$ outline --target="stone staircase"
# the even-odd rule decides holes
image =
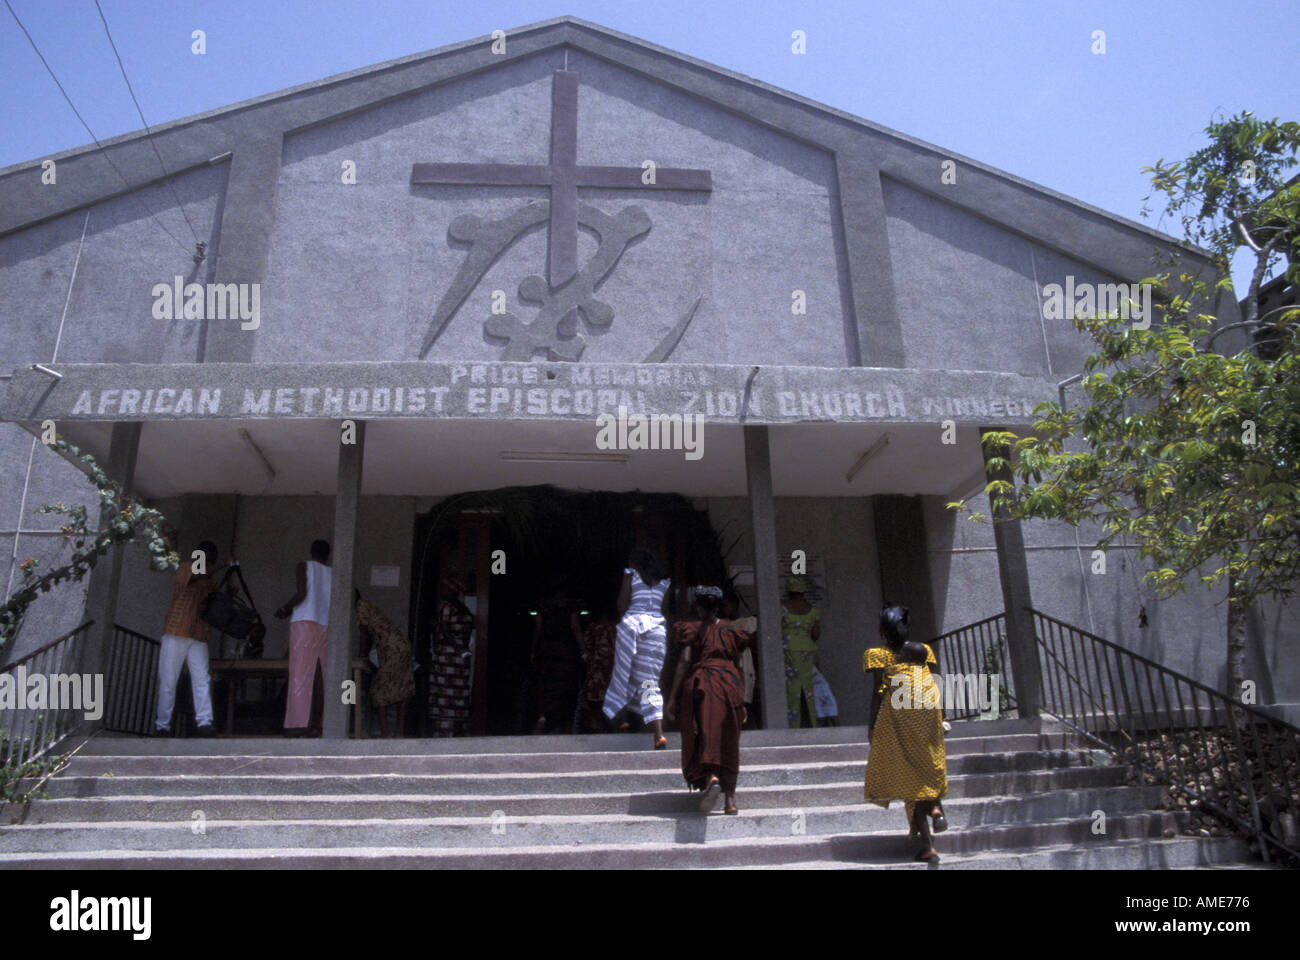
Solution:
[[[341,868],[928,868],[909,860],[901,806],[885,810],[861,803],[866,749],[864,727],[745,733],[737,816],[698,813],[681,779],[676,738],[666,752],[649,751],[648,735],[495,738],[471,740],[300,740],[266,739],[156,740],[102,734],[88,741],[29,808],[0,807],[0,868]],[[1238,838],[1178,836],[1176,816],[1160,809],[1163,788],[1128,785],[1128,772],[1047,721],[998,720],[955,724],[948,738],[950,790],[945,805],[951,829],[938,838],[943,868],[1184,868],[1255,864]],[[1105,811],[1105,834],[1093,834],[1095,810]]]

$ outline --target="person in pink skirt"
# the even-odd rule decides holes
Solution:
[[[284,724],[286,736],[321,736],[324,695],[324,657],[326,644],[332,572],[329,565],[330,547],[326,540],[316,540],[311,544],[309,561],[298,563],[296,570],[296,592],[288,602],[275,611],[276,618],[290,617],[288,692]]]

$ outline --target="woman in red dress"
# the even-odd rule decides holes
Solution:
[[[738,814],[734,796],[739,769],[740,732],[745,721],[744,690],[739,664],[741,653],[752,641],[753,634],[716,621],[723,591],[713,586],[695,587],[694,607],[699,620],[677,623],[677,638],[682,650],[669,698],[668,717],[678,719],[681,731],[683,776],[692,790],[702,790],[701,811],[712,811],[720,793],[726,794],[725,814]]]

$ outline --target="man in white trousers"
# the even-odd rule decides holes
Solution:
[[[219,587],[216,572],[218,553],[216,545],[206,540],[198,545],[197,552],[203,555],[202,562],[197,558],[183,560],[173,576],[173,589],[163,628],[158,663],[158,711],[155,727],[156,736],[170,733],[177,684],[182,666],[188,665],[199,737],[214,736],[213,715],[209,677],[208,626],[200,618],[204,600]],[[229,591],[234,592],[236,585],[232,582]]]

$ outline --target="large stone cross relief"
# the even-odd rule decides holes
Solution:
[[[533,202],[500,220],[490,221],[471,215],[456,218],[447,231],[452,238],[471,244],[469,254],[441,300],[419,355],[423,359],[459,307],[499,255],[528,229],[546,220],[549,225],[548,277],[528,276],[519,284],[520,299],[541,305],[537,317],[527,325],[509,313],[491,317],[483,327],[489,335],[509,341],[501,359],[529,360],[543,348],[555,359],[577,360],[586,345],[580,336],[569,334],[580,308],[592,327],[606,327],[613,321],[613,309],[594,297],[595,288],[613,268],[629,242],[650,230],[650,218],[639,206],[627,207],[611,218],[595,208],[578,202],[579,187],[655,190],[711,191],[711,172],[704,169],[657,168],[652,183],[643,181],[643,168],[577,165],[577,73],[555,70],[552,91],[552,130],[550,164],[538,165],[516,164],[418,163],[413,166],[412,183],[511,186],[544,186],[550,188],[550,202]],[[580,272],[577,265],[578,224],[594,230],[600,237],[597,252]]]

